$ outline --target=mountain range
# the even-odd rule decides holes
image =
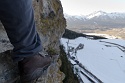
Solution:
[[[72,16],[70,15],[64,14],[67,21],[67,28],[73,29],[88,30],[95,30],[97,29],[102,30],[106,30],[114,28],[124,28],[125,26],[125,13],[121,13],[117,12],[107,13],[103,11],[97,11],[95,12],[94,12],[88,15],[78,15],[78,16],[76,15]]]

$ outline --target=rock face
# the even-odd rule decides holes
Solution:
[[[44,50],[53,49],[55,50],[56,48],[56,51],[60,51],[58,50],[59,48],[58,49],[59,46],[59,40],[62,36],[64,32],[66,25],[66,21],[63,14],[63,11],[60,0],[39,0],[38,4],[37,2],[35,2],[37,0],[34,0],[34,2],[33,6],[34,4],[35,14],[35,19],[37,20],[36,24],[37,22],[38,31],[39,31],[41,35],[41,39],[43,44]]]
[[[33,0],[33,8],[34,6],[35,15],[36,25],[42,41],[43,47],[43,51],[47,51],[49,54],[54,55],[59,55],[59,47],[60,43],[59,40],[62,36],[64,32],[66,26],[66,22],[64,17],[63,15],[63,11],[60,0],[39,0],[39,2],[36,1],[38,0]],[[0,83],[19,83],[19,74],[17,66],[17,63],[14,63],[11,58],[11,51],[7,51],[13,49],[13,47],[10,43],[5,31],[3,27],[0,22]],[[53,62],[52,62],[50,67],[49,67],[44,75],[43,75],[36,81],[33,83],[62,83],[63,78],[64,80],[65,75],[60,71],[61,61],[59,58],[61,56],[53,56]]]

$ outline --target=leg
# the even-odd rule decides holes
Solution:
[[[4,26],[10,40],[10,41],[14,47],[13,51],[14,55],[14,60],[20,60],[24,57],[26,57],[34,55],[40,51],[42,50],[41,42],[38,34],[37,34],[35,25],[33,11],[32,4],[32,0],[0,0],[0,19]]]

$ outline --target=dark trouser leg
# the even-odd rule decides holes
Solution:
[[[8,36],[10,40],[10,41],[14,47],[13,51],[14,55],[14,60],[18,61],[24,58],[25,57],[31,56],[36,54],[37,53],[42,50],[41,42],[38,34],[36,31],[36,27],[35,26],[33,10],[32,5],[32,0],[0,0],[0,19],[4,26]]]

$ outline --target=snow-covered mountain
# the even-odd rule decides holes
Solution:
[[[99,28],[103,29],[118,28],[124,28],[125,26],[125,13],[117,13],[119,12],[108,13],[101,11],[96,11],[98,12],[94,12],[90,14],[85,16],[83,15],[77,16],[73,16],[65,14],[65,17],[67,21],[67,27],[70,28],[81,28],[79,29],[83,28],[90,29],[88,28],[95,29]]]
[[[90,19],[95,17],[104,16],[108,13],[101,11],[96,11],[88,15],[86,15],[86,18]]]
[[[99,18],[100,17],[104,17],[105,15],[105,18],[108,17],[112,19],[121,18],[125,18],[125,13],[121,13],[117,12],[107,13],[103,11],[96,11],[88,15],[76,15],[72,16],[67,14],[64,14],[66,19],[70,19],[68,18],[72,19],[70,18],[75,19],[76,18],[77,19],[81,19],[79,20],[84,19],[90,19],[98,17]]]
[[[80,20],[86,20],[86,17],[83,15],[76,15],[72,16],[67,14],[64,14],[65,18],[69,20],[75,21]]]
[[[94,12],[86,16],[86,18],[91,19],[96,17],[100,18],[99,17],[103,18],[106,17],[104,18],[109,17],[111,19],[121,18],[125,18],[125,13],[117,13],[119,12],[108,13],[101,11],[98,11]]]
[[[73,65],[73,66],[75,73],[78,77],[80,81],[80,83],[125,83],[125,45],[124,40],[116,39],[106,39],[92,40],[88,38],[83,37],[79,37],[75,39],[68,39],[62,38],[61,41],[65,48],[66,53],[69,60]]]

